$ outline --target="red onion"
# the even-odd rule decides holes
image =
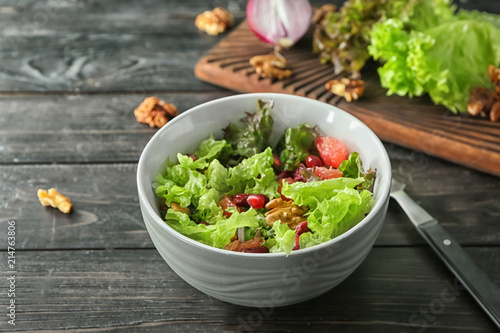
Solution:
[[[260,39],[268,43],[287,48],[293,45],[307,32],[311,22],[312,9],[308,0],[249,0],[246,9],[247,18],[251,29]]]
[[[244,228],[245,227],[241,227],[237,229],[237,233],[239,242],[243,242],[245,241]]]

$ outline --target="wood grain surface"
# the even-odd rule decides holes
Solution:
[[[457,332],[457,328],[465,332],[475,332],[479,325],[483,332],[494,332],[494,328],[485,314],[470,305],[471,297],[459,286],[454,289],[455,280],[428,248],[375,248],[353,274],[338,287],[311,301],[281,308],[258,309],[231,305],[211,298],[189,286],[166,265],[155,250],[61,251],[26,251],[19,254],[19,261],[23,263],[23,271],[19,278],[20,295],[18,301],[22,310],[16,330],[76,330],[81,331],[127,330],[141,330],[149,332],[331,332],[393,332],[416,331],[423,327],[432,332]],[[500,264],[498,252],[485,248],[476,248],[469,252],[478,263],[493,262]],[[442,299],[443,289],[448,300],[443,309],[434,310],[434,301]],[[484,267],[494,280],[500,282],[500,273],[491,267]],[[47,258],[59,265],[46,266]],[[402,290],[396,294],[390,290]]]
[[[192,69],[200,58],[227,35],[213,37],[198,31],[193,24],[196,15],[215,6],[231,8],[238,24],[243,19],[246,0],[185,1],[167,0],[5,0],[0,3],[0,184],[0,332],[100,332],[104,331],[159,332],[344,332],[416,333],[497,332],[489,319],[467,293],[456,289],[456,296],[439,307],[442,296],[454,282],[453,277],[420,237],[400,207],[391,202],[383,228],[374,248],[358,270],[339,286],[324,295],[306,303],[274,309],[259,309],[234,306],[207,296],[188,285],[169,268],[155,249],[145,228],[139,208],[135,182],[137,162],[144,145],[157,130],[135,121],[132,110],[147,96],[156,95],[177,105],[180,111],[235,92],[197,80]],[[395,177],[406,182],[408,193],[438,219],[495,282],[500,283],[500,200],[500,181],[497,177],[436,158],[424,149],[412,150],[385,141]],[[9,303],[7,272],[7,221],[16,221],[16,327],[7,323],[6,307]],[[70,216],[39,205],[36,189],[55,187],[74,201],[74,211]],[[456,0],[460,7],[481,9],[500,13],[500,3],[484,0]],[[414,104],[429,103],[424,99],[413,99]],[[390,100],[400,106],[398,96]],[[312,0],[316,7],[325,1]]]
[[[204,102],[229,95],[229,91],[211,92],[182,93],[146,92],[137,93],[106,94],[98,95],[62,95],[58,94],[44,95],[34,94],[26,96],[0,96],[0,123],[0,163],[69,163],[92,162],[137,162],[144,146],[157,130],[136,121],[133,111],[147,96],[154,95],[175,104],[181,112]]]
[[[258,40],[245,21],[214,47],[196,64],[195,75],[202,80],[240,92],[272,92],[293,94],[319,100],[337,106],[359,118],[375,132],[382,140],[404,146],[430,155],[435,156],[485,172],[500,176],[500,123],[466,116],[456,116],[441,106],[436,106],[426,97],[409,99],[396,96],[388,96],[380,85],[375,63],[368,63],[362,71],[362,76],[365,82],[365,92],[359,101],[349,103],[328,91],[324,83],[342,76],[335,75],[331,64],[321,65],[318,56],[312,52],[310,35],[292,48],[282,52],[287,60],[287,66],[293,73],[290,78],[281,80],[259,77],[248,61],[252,56],[272,53],[270,45]]]
[[[52,164],[0,165],[0,206],[2,210],[0,224],[6,224],[10,220],[18,221],[22,236],[17,245],[18,250],[74,249],[152,248],[152,243],[143,223],[138,202],[136,184],[136,163],[76,164]],[[407,159],[405,149],[388,146],[394,175],[408,184],[408,193],[431,213],[462,245],[477,246],[500,246],[500,230],[498,226],[500,206],[496,197],[500,190],[500,183],[492,176],[476,172],[470,172],[452,164],[446,164],[424,156]],[[381,234],[377,240],[376,246],[404,246],[425,244],[404,213],[397,205],[391,205]],[[46,189],[54,187],[70,198],[75,206],[71,215],[62,214],[57,210],[40,206],[36,193],[39,188]],[[0,237],[0,248],[6,248],[8,239]],[[430,170],[422,174],[421,169]]]

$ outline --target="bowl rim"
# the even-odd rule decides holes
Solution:
[[[147,214],[153,218],[154,223],[175,237],[184,242],[203,250],[209,251],[223,255],[242,257],[263,258],[277,258],[302,255],[323,249],[339,242],[353,234],[358,232],[364,225],[368,224],[383,207],[389,195],[391,180],[391,165],[389,157],[386,150],[378,136],[366,125],[359,119],[345,111],[333,105],[305,97],[294,95],[279,93],[245,93],[218,98],[195,106],[183,112],[170,121],[156,132],[147,143],[140,156],[136,174],[136,178],[138,194],[141,210],[145,210]],[[307,99],[310,103],[315,104],[319,107],[327,107],[336,112],[343,113],[350,121],[354,121],[365,130],[378,147],[383,153],[383,163],[387,164],[388,168],[382,171],[387,173],[387,181],[379,183],[380,198],[372,208],[366,217],[353,227],[346,232],[326,242],[311,247],[290,252],[288,255],[284,252],[272,253],[247,253],[224,250],[201,243],[186,236],[178,232],[168,225],[156,212],[145,194],[146,188],[151,188],[152,184],[146,184],[144,173],[146,156],[152,148],[154,141],[158,140],[162,133],[166,131],[184,118],[210,105],[229,101],[250,98],[257,100],[259,98],[266,99],[287,98],[301,100]]]

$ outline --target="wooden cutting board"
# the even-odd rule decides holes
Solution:
[[[500,177],[500,122],[494,123],[484,119],[474,119],[467,116],[457,116],[441,106],[435,106],[428,97],[414,98],[395,96],[387,96],[385,90],[380,85],[375,63],[368,64],[362,73],[365,84],[365,93],[359,100],[349,103],[326,90],[324,84],[335,77],[332,64],[323,65],[319,61],[318,56],[311,51],[311,38],[310,34],[291,49],[283,52],[287,60],[287,64],[293,73],[292,77],[280,81],[268,78],[264,79],[257,76],[248,61],[252,56],[271,53],[272,49],[269,45],[258,40],[251,31],[245,20],[202,57],[195,67],[195,75],[201,80],[239,92],[270,92],[294,94],[319,100],[336,106],[354,115],[366,124],[384,141],[410,148],[421,154],[435,156]],[[416,161],[414,166],[410,160],[409,167],[422,167],[421,162]]]

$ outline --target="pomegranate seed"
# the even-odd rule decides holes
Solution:
[[[250,195],[251,194],[241,193],[240,194],[236,194],[233,198],[233,202],[238,206],[243,207],[248,207],[249,205],[247,201],[247,200]]]
[[[242,250],[242,252],[247,253],[269,253],[269,249],[267,247],[263,246],[259,246],[255,247],[249,248]]]
[[[195,161],[197,160],[197,156],[193,154],[187,154],[187,156],[192,158],[194,162]]]
[[[273,155],[273,164],[275,167],[279,167],[283,164],[282,163],[278,156],[274,154]]]
[[[297,225],[295,228],[296,235],[295,236],[295,244],[292,250],[296,250],[300,249],[299,240],[301,234],[306,232],[310,232],[311,231],[308,227],[307,225],[307,221],[303,221],[298,224]]]
[[[319,167],[323,166],[323,164],[322,160],[318,157],[313,155],[308,155],[305,161],[306,166],[309,168],[315,167]]]
[[[267,201],[269,201],[268,197],[262,194],[252,194],[247,198],[247,202],[249,206],[255,209],[259,209],[263,208]]]
[[[307,221],[303,221],[298,224],[297,225],[295,228],[296,234],[299,236],[303,233],[312,231],[308,228]]]

